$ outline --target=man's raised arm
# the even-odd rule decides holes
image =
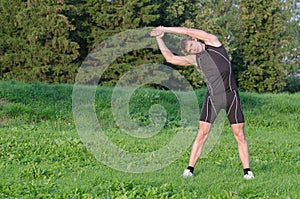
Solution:
[[[151,36],[155,36],[160,50],[162,54],[165,58],[167,62],[175,65],[182,66],[188,66],[195,65],[195,57],[194,55],[182,56],[177,56],[173,54],[165,44],[162,38],[164,36],[164,32],[156,30],[155,30],[150,33]]]
[[[184,34],[197,39],[202,40],[205,44],[214,46],[218,46],[217,47],[222,45],[216,36],[212,34],[206,32],[202,30],[189,28],[183,27],[166,27],[160,26],[155,29],[158,30],[159,30],[164,32],[180,34]]]

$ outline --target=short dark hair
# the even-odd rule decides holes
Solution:
[[[187,37],[183,39],[180,41],[180,47],[182,51],[186,52],[187,42],[193,40],[191,37]]]

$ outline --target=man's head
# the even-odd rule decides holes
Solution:
[[[205,50],[205,45],[202,43],[197,41],[197,39],[193,39],[189,37],[182,39],[180,45],[181,49],[185,52],[189,54],[196,54],[201,52]]]

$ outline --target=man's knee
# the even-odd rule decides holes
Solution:
[[[246,140],[244,130],[244,124],[242,123],[240,124],[236,124],[232,125],[232,129],[235,137],[238,142],[244,142]]]
[[[200,124],[196,140],[197,142],[204,141],[207,137],[209,133],[211,124],[209,123],[204,122],[200,122]]]
[[[235,136],[236,140],[240,143],[245,143],[246,142],[246,138],[244,132],[242,132],[235,134]]]
[[[199,129],[198,134],[199,135],[203,137],[209,136],[208,135],[209,133],[209,129]]]

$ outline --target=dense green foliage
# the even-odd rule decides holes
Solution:
[[[76,73],[76,68],[71,65],[79,55],[78,51],[79,45],[69,39],[69,34],[76,28],[70,22],[67,17],[60,13],[69,8],[63,2],[59,2],[55,0],[41,1],[1,1],[1,18],[3,18],[1,26],[5,28],[1,30],[1,60],[0,64],[2,77],[9,78],[13,78],[27,80],[35,80],[53,82],[72,82],[72,78]]]
[[[56,84],[48,85],[36,83],[31,85],[10,81],[0,81],[0,198],[134,198],[227,198],[299,198],[300,149],[299,140],[299,130],[300,94],[261,94],[241,92],[241,98],[246,118],[246,132],[250,148],[252,169],[257,177],[251,181],[245,181],[238,156],[236,143],[230,128],[229,123],[225,123],[223,131],[216,145],[206,158],[200,159],[195,170],[195,176],[191,179],[185,179],[181,177],[183,169],[188,165],[189,151],[168,167],[154,172],[138,174],[126,173],[109,168],[96,160],[79,137],[72,116],[72,85],[60,85]],[[114,122],[111,111],[111,95],[114,89],[107,87],[99,87],[96,96],[95,107],[101,126],[105,127],[107,134],[112,141],[121,146],[126,150],[138,153],[147,150],[158,149],[170,139],[178,129],[178,107],[174,108],[175,96],[169,91],[163,91],[142,88],[134,94],[131,104],[131,116],[142,125],[149,123],[148,113],[150,104],[156,103],[158,99],[168,112],[168,119],[165,127],[160,133],[149,139],[137,139],[121,132]],[[200,106],[204,98],[205,90],[196,90]]]
[[[1,0],[0,14],[1,18],[0,41],[0,79],[16,79],[30,81],[57,82],[74,82],[77,71],[87,54],[106,39],[118,33],[131,29],[150,27],[154,27],[158,25],[171,26],[183,26],[202,29],[217,35],[227,48],[229,52],[239,84],[245,90],[263,92],[278,92],[290,89],[288,77],[299,69],[300,36],[299,31],[299,6],[294,0],[269,2],[262,0],[258,1],[242,0],[229,1],[201,0],[185,1],[173,0],[134,0],[130,1],[116,0],[88,0],[84,1],[74,0],[53,0],[41,1]],[[122,56],[111,65],[110,70],[105,73],[100,82],[103,85],[114,85],[119,79],[124,74],[131,68],[144,63],[161,63],[166,64],[158,51],[142,49]],[[201,74],[193,67],[177,68],[190,82],[193,86],[198,88],[203,86],[203,80]]]
[[[290,59],[289,54],[290,43],[292,43],[296,38],[292,35],[286,34],[289,30],[286,22],[292,17],[286,12],[282,12],[282,9],[288,9],[283,3],[279,3],[275,1],[269,2],[263,0],[259,1],[250,1],[246,0],[241,2],[240,6],[242,7],[243,14],[239,26],[242,29],[241,36],[242,41],[239,40],[242,59],[238,65],[246,66],[246,68],[239,77],[242,87],[251,91],[280,91],[286,86],[285,77],[291,67],[289,63],[285,63],[281,60]]]

